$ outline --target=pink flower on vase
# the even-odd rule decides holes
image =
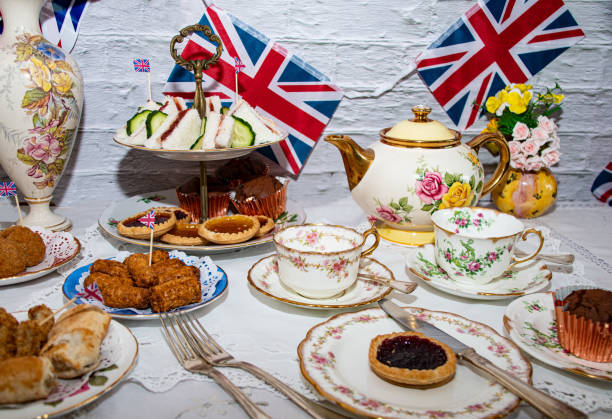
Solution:
[[[525,165],[525,169],[529,171],[535,171],[540,170],[543,166],[543,159],[538,156],[533,156],[526,159]]]
[[[545,116],[542,115],[538,117],[538,127],[544,129],[547,133],[551,133],[556,132],[557,128],[557,126],[553,120]]]
[[[518,141],[509,141],[508,143],[509,149],[511,156],[515,156],[513,155],[520,153],[522,148],[521,145],[522,144]]]
[[[442,175],[438,172],[426,172],[423,179],[415,183],[416,193],[420,200],[426,204],[430,204],[434,201],[440,200],[445,193],[448,192],[448,187],[443,182]]]
[[[544,144],[549,140],[549,133],[541,127],[537,127],[532,130],[532,134],[531,138],[537,147],[541,147]]]
[[[529,139],[522,143],[521,149],[524,154],[529,155],[534,155],[538,152],[539,147],[534,140],[530,139]]]
[[[477,271],[481,268],[481,264],[479,262],[475,261],[470,261],[467,266],[468,270],[473,271],[471,272]]]
[[[36,160],[40,160],[47,164],[53,163],[60,154],[62,150],[61,145],[57,139],[48,134],[46,134],[38,138],[32,137],[26,141],[25,149],[26,154]]]
[[[28,169],[27,174],[28,176],[36,178],[40,178],[43,177],[42,171],[38,169],[38,164],[37,164]]]
[[[550,167],[559,162],[560,158],[560,153],[556,150],[552,149],[548,148],[550,149],[544,150],[549,152],[547,152],[543,154],[541,159],[543,163],[546,167]]]
[[[514,127],[513,130],[512,135],[514,140],[524,140],[528,138],[529,136],[529,127],[525,124],[521,122],[517,122]]]
[[[381,206],[377,208],[376,209],[376,210],[381,218],[387,221],[394,222],[398,222],[402,221],[402,219],[399,215],[395,213],[393,209],[386,206]]]

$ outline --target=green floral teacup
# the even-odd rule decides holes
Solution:
[[[340,226],[328,225],[307,224],[286,227],[274,234],[274,242],[277,252],[278,273],[281,282],[301,295],[311,298],[328,298],[340,293],[351,286],[356,280],[361,258],[373,252],[378,245],[379,237],[375,227],[371,228],[362,234],[350,228]],[[372,233],[375,238],[374,244],[366,250],[362,250],[366,239]]]
[[[500,276],[518,264],[528,261],[536,256],[542,248],[544,240],[540,231],[532,228],[526,229],[521,221],[510,215],[491,209],[475,207],[462,207],[439,210],[431,216],[435,233],[435,255],[438,266],[446,271],[449,277],[461,283],[475,285],[485,284]],[[536,234],[539,238],[539,245],[537,250],[528,257],[520,260],[514,257],[514,250],[519,238],[525,241],[529,234]]]

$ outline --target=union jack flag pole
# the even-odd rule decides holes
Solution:
[[[14,196],[18,213],[19,219],[19,224],[23,226],[23,220],[17,195],[17,190],[15,185],[13,181],[9,182],[0,182],[0,197],[7,197]]]
[[[238,99],[238,75],[245,67],[245,65],[243,64],[238,56],[234,56],[235,64],[235,103],[237,103]]]
[[[151,266],[152,260],[152,248],[154,235],[155,217],[155,210],[152,210],[144,216],[138,219],[142,224],[150,228],[150,243],[149,256],[148,265]]]
[[[134,70],[137,72],[143,72],[147,73],[149,101],[152,101],[150,70],[151,72],[150,64],[150,60],[145,58],[142,58],[133,60]]]

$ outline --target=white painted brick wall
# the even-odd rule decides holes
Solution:
[[[363,146],[375,142],[379,130],[409,116],[412,104],[426,103],[434,107],[433,116],[447,124],[451,123],[417,76],[402,81],[390,92],[378,97],[373,94],[379,87],[391,83],[406,71],[414,57],[473,4],[473,0],[317,0],[308,2],[293,0],[218,0],[216,4],[278,41],[329,76],[348,93],[325,133],[347,133]],[[172,187],[198,171],[197,163],[172,162],[118,146],[112,140],[112,135],[146,98],[145,77],[132,71],[132,58],[144,56],[151,58],[154,96],[158,97],[174,63],[168,52],[170,38],[181,28],[199,20],[203,7],[199,0],[106,0],[91,2],[82,23],[79,38],[72,54],[79,63],[85,82],[85,108],[76,146],[68,168],[55,194],[55,203],[68,205],[84,199],[115,198]],[[534,85],[551,85],[556,79],[567,91],[561,123],[562,161],[553,169],[559,181],[559,201],[586,201],[592,199],[589,189],[594,176],[612,157],[612,134],[610,119],[612,112],[612,2],[575,0],[566,2],[587,35],[586,39],[563,54],[532,81]],[[349,193],[339,153],[331,145],[320,141],[299,181],[290,186],[289,195],[302,200],[331,200]],[[481,120],[464,136],[469,139],[485,125]],[[485,156],[485,163],[494,161]]]

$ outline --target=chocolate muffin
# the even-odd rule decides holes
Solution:
[[[567,311],[578,316],[597,322],[612,322],[612,292],[600,289],[582,289],[574,291],[565,298],[567,306]]]
[[[226,215],[229,207],[229,194],[230,190],[228,186],[217,178],[212,176],[207,176],[208,202],[208,217],[213,217]],[[200,219],[201,215],[201,211],[200,189],[199,178],[195,177],[183,184],[179,186],[175,189],[180,207],[184,209],[190,213],[192,219],[196,221]]]
[[[286,205],[286,198],[287,180],[283,183],[273,176],[266,175],[254,178],[240,185],[236,190],[232,203],[238,212],[245,215],[264,215],[275,220],[285,211]]]
[[[223,182],[233,189],[246,182],[257,177],[269,174],[270,169],[264,162],[255,159],[249,156],[244,157],[231,160],[216,170],[215,175]]]

